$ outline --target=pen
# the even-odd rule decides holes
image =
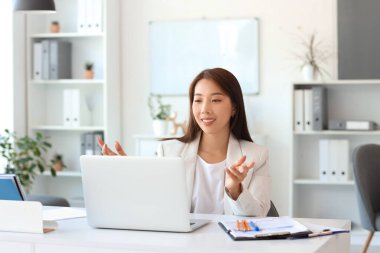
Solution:
[[[243,220],[244,231],[251,231],[251,229],[249,225],[248,224],[247,220]]]
[[[249,223],[253,231],[260,231],[260,229],[252,220],[250,221],[249,222]]]

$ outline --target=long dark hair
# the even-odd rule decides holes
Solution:
[[[204,79],[211,80],[217,83],[220,87],[230,98],[235,110],[235,114],[230,121],[230,127],[231,131],[237,139],[247,140],[248,141],[253,142],[248,130],[243,97],[241,88],[239,83],[237,79],[233,74],[226,70],[222,68],[215,68],[211,69],[206,69],[199,73],[194,79],[190,85],[189,90],[189,104],[190,102],[189,111],[189,122],[186,130],[184,136],[176,139],[180,141],[186,143],[193,141],[201,130],[194,117],[192,107],[194,96],[195,87],[200,80]]]

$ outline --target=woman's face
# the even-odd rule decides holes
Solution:
[[[229,134],[230,128],[230,122],[231,116],[235,115],[235,111],[230,98],[219,86],[215,81],[206,79],[202,79],[195,85],[194,95],[194,99],[192,105],[193,116],[200,127],[204,133],[209,134],[217,134],[225,132]]]

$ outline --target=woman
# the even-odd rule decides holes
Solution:
[[[270,206],[270,199],[271,179],[269,175],[268,160],[268,153],[265,147],[253,143],[248,130],[242,92],[238,81],[233,74],[222,68],[204,69],[192,82],[189,89],[190,107],[190,121],[184,137],[162,141],[158,148],[158,156],[164,156],[169,157],[178,156],[184,159],[186,169],[187,183],[191,201],[191,212],[198,213],[209,213],[254,216],[266,216]],[[126,155],[118,142],[115,146],[117,153],[113,152],[102,140],[98,140],[104,155]]]

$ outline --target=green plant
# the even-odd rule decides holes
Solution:
[[[86,62],[85,65],[85,69],[89,71],[91,71],[93,69],[94,63],[92,62]]]
[[[5,169],[6,174],[16,174],[19,178],[22,185],[29,191],[38,172],[42,174],[45,170],[50,169],[52,175],[55,176],[56,174],[51,165],[45,161],[44,156],[51,146],[46,137],[41,133],[37,132],[35,139],[29,136],[25,136],[20,138],[6,129],[4,134],[0,136],[0,155],[5,158],[7,162]]]
[[[150,111],[151,116],[153,120],[166,120],[168,119],[170,115],[171,105],[167,104],[163,104],[161,99],[162,99],[160,95],[155,96],[151,95],[148,100],[148,104]],[[154,99],[155,97],[155,101],[154,103]]]
[[[295,54],[298,59],[302,62],[300,67],[301,69],[306,65],[312,65],[313,69],[316,74],[320,74],[322,76],[326,75],[329,76],[329,73],[325,69],[321,67],[322,64],[327,62],[331,55],[328,50],[324,48],[322,41],[317,41],[315,33],[312,33],[309,37],[305,38],[301,38],[301,45],[303,49],[303,53],[299,54]]]

